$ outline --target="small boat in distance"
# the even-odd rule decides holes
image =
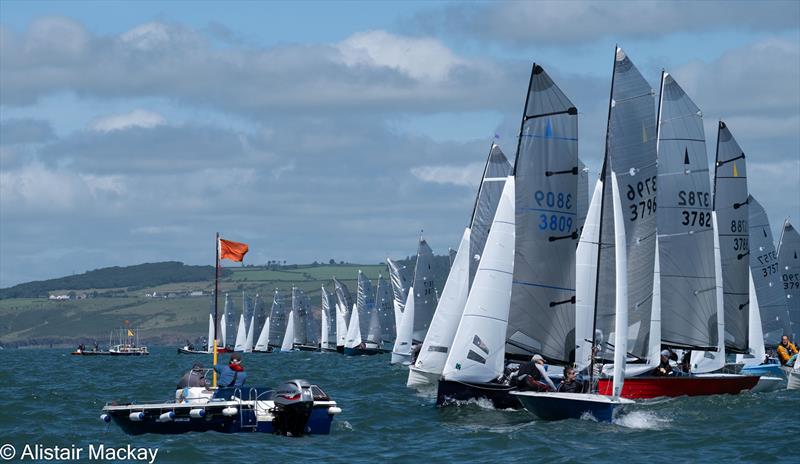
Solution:
[[[108,350],[100,350],[95,342],[93,350],[86,350],[82,343],[71,355],[97,356],[97,355],[112,356],[136,356],[149,355],[148,347],[140,345],[139,341],[138,330],[128,326],[127,320],[125,326],[119,329],[112,331],[109,338],[109,346]]]

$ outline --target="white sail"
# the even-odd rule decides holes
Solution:
[[[576,252],[576,352],[575,359],[576,369],[580,371],[586,368],[591,362],[592,341],[593,337],[592,331],[595,297],[600,219],[600,211],[603,191],[601,178],[596,183]]]
[[[210,353],[213,349],[214,336],[214,318],[213,314],[209,314],[209,322],[207,342],[207,349]]]
[[[718,225],[717,220],[716,211],[712,211],[712,223],[714,234],[714,254],[715,276],[715,289],[717,309],[717,318],[716,322],[717,334],[717,351],[693,351],[691,357],[691,370],[695,373],[706,373],[715,371],[721,369],[725,364],[725,319],[724,315],[725,309],[723,288],[722,265]]]
[[[430,384],[432,379],[438,378],[442,371],[465,306],[469,292],[470,246],[470,229],[466,228],[463,234],[435,312],[426,336],[423,342],[419,356],[410,370],[407,383],[408,387]],[[424,373],[431,374],[427,377]]]
[[[241,314],[240,316],[235,344],[234,351],[244,351],[247,337],[246,326],[244,314]]]
[[[397,328],[397,334],[391,357],[391,364],[406,363],[410,363],[412,350],[413,325],[414,321],[415,306],[414,299],[414,289],[412,285],[409,289],[404,307],[401,316],[400,323]]]
[[[285,352],[292,351],[293,347],[295,322],[294,311],[290,311],[288,316],[286,328],[280,349],[280,351]]]
[[[757,365],[762,363],[765,359],[766,352],[764,342],[761,313],[756,290],[751,269],[749,281],[749,327],[750,353],[746,355],[738,354],[736,357],[737,363],[742,363],[746,365]]]
[[[254,344],[255,315],[255,313],[252,314],[250,322],[243,350],[245,352],[252,352]]]
[[[324,307],[321,311],[321,322],[320,345],[320,349],[326,349],[331,348],[332,343],[329,342],[328,337],[328,312]]]
[[[359,312],[357,309],[355,304],[351,314],[350,323],[348,327],[347,336],[345,344],[345,348],[355,348],[359,346],[362,342],[360,323],[360,317]]]
[[[615,279],[616,283],[615,300],[615,328],[628,328],[627,252],[625,248],[626,240],[626,233],[616,174],[612,171],[611,175],[615,238]],[[620,398],[624,382],[628,338],[625,330],[616,330],[615,335],[614,366],[612,397]]]
[[[346,285],[333,278],[336,298],[336,320],[337,346],[344,346],[347,339],[348,326],[350,317],[350,309],[352,306],[352,299],[349,290]]]
[[[255,349],[257,351],[268,351],[269,334],[270,324],[270,320],[269,315],[264,323],[259,336],[256,342]]]
[[[650,351],[647,358],[647,370],[651,370],[657,366],[660,362],[661,338],[661,286],[660,275],[661,277],[659,250],[659,239],[656,235],[654,268],[653,297],[651,312],[650,337],[648,344]]]
[[[341,307],[341,306],[337,301],[335,310],[336,314],[336,346],[344,346],[346,342],[347,338],[347,333],[348,329],[346,320],[345,319],[347,311]]]
[[[330,329],[329,325],[330,321],[331,311],[335,311],[335,302],[333,302],[332,295],[322,285],[321,292],[321,322],[320,345],[321,349],[331,349],[335,348],[335,336],[330,338]]]
[[[514,262],[515,226],[515,184],[513,176],[508,176],[476,275],[448,357],[443,370],[443,378],[450,380],[486,382],[493,379],[502,373],[505,352],[506,334],[510,304]]]
[[[220,333],[220,337],[219,339],[220,347],[227,347],[227,330],[229,303],[228,295],[225,293],[225,299],[223,313],[220,319],[220,327],[219,325]]]
[[[393,294],[393,302],[395,322],[395,333],[400,325],[402,316],[407,298],[408,292],[408,287],[411,283],[405,266],[400,266],[392,260],[387,258],[387,265],[389,270],[391,283]]]

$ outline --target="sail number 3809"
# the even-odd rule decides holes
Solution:
[[[546,192],[539,190],[534,193],[534,199],[539,207],[550,209],[555,208],[569,210],[573,209],[573,201],[572,194],[560,192]],[[573,220],[571,216],[560,214],[556,211],[552,211],[557,214],[547,214],[543,213],[539,214],[539,218],[538,229],[543,230],[558,231],[563,232],[572,230]]]

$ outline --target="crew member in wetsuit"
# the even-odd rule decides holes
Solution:
[[[521,364],[517,374],[517,387],[522,390],[549,391],[555,391],[556,387],[548,375],[544,367],[545,364],[544,359],[541,355],[537,354],[532,357],[530,362]]]
[[[214,369],[220,376],[218,382],[218,387],[241,387],[245,383],[247,376],[243,366],[241,365],[242,357],[240,353],[231,353],[229,364],[221,366],[217,365],[214,365]]]
[[[558,391],[566,393],[583,393],[583,386],[581,382],[577,381],[576,376],[576,372],[574,368],[570,366],[564,369],[564,378],[559,386]]]
[[[668,350],[663,350],[660,354],[660,363],[652,372],[652,376],[667,376],[672,375],[672,368],[669,363],[670,351]]]

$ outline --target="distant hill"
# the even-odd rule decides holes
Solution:
[[[169,262],[151,263],[122,267],[115,266],[88,271],[82,274],[41,281],[37,281],[20,284],[8,288],[0,289],[0,299],[13,298],[35,298],[48,297],[49,292],[61,290],[77,290],[123,288],[131,289],[149,287],[172,283],[202,281],[214,279],[214,266],[198,266],[186,265],[181,262],[171,261]],[[231,271],[224,269],[223,277],[229,275]]]
[[[214,287],[214,266],[186,266],[178,261],[99,269],[82,274],[44,281],[26,283],[0,290],[0,346],[10,347],[31,346],[70,346],[97,341],[104,346],[111,330],[119,327],[126,321],[137,328],[143,343],[174,345],[188,339],[198,343],[206,333],[209,311],[212,306],[211,292]],[[269,310],[275,288],[289,293],[293,286],[303,289],[310,298],[313,308],[319,308],[322,285],[332,290],[332,277],[346,284],[352,292],[356,291],[358,270],[374,282],[380,274],[388,278],[386,264],[356,264],[340,262],[336,264],[298,264],[259,266],[226,267],[220,280],[220,294],[230,294],[234,314],[240,313],[242,297],[253,298],[256,294],[263,300],[259,307]],[[449,256],[436,256],[431,266],[436,289],[440,296],[449,270]],[[49,292],[72,293],[84,299],[51,300],[47,298]],[[397,261],[413,273],[416,256],[412,256]]]

